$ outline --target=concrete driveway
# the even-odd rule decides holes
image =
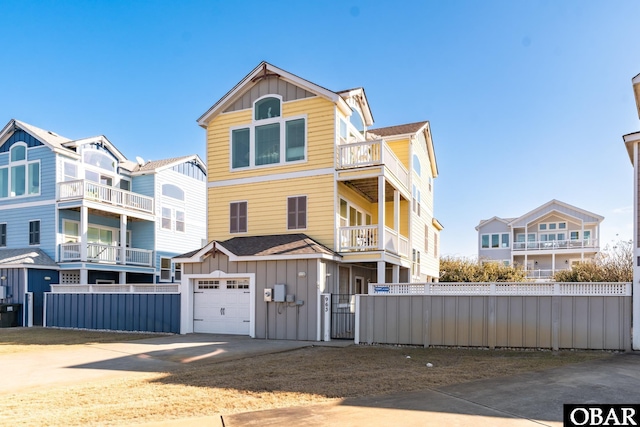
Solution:
[[[146,424],[148,427],[193,426],[222,426],[226,427],[251,426],[339,426],[343,427],[404,425],[427,426],[562,426],[563,403],[640,403],[640,352],[628,352],[612,358],[513,376],[472,382],[416,392],[367,398],[347,399],[337,404],[307,406]],[[165,371],[202,359],[226,360],[244,358],[261,354],[282,352],[316,345],[349,346],[351,341],[334,341],[329,343],[265,340],[258,340],[240,336],[190,334],[166,336],[121,343],[93,344],[48,352],[37,352],[0,356],[0,366],[11,367],[4,370],[0,388],[0,394],[27,389],[82,382],[111,377],[127,377]]]

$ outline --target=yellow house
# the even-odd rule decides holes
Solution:
[[[296,339],[321,339],[324,325],[321,315],[321,294],[336,294],[334,305],[352,310],[353,295],[368,292],[369,284],[424,282],[438,281],[439,273],[438,257],[440,224],[434,217],[434,180],[438,174],[430,127],[427,121],[375,129],[372,114],[363,88],[334,92],[263,61],[197,120],[206,129],[208,176],[208,235],[211,243],[197,252],[183,255],[185,292],[183,315],[186,324],[213,310],[200,307],[197,301],[207,299],[197,293],[218,293],[229,281],[246,280],[249,313],[242,332],[254,336],[290,338],[295,326]],[[283,321],[285,333],[269,323],[269,290],[274,298],[284,298],[288,307],[296,307],[296,315],[308,318],[302,326],[297,320]],[[193,331],[231,332],[227,326],[216,325],[216,320],[194,320]],[[218,279],[217,288],[210,290],[212,274]],[[271,320],[277,327],[279,309]]]

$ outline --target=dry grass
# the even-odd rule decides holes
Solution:
[[[570,352],[444,349],[380,346],[352,346],[344,348],[315,347],[227,362],[196,362],[171,372],[146,374],[124,379],[107,379],[90,383],[3,395],[0,405],[0,418],[9,423],[21,425],[124,425],[171,419],[233,413],[330,402],[349,397],[367,396],[431,388],[475,380],[545,369],[602,358],[611,357],[607,352]],[[99,343],[101,336],[112,342],[114,333],[86,338],[74,337],[74,331],[60,331],[80,344],[88,339]],[[0,342],[5,342],[6,335],[1,331]],[[62,338],[51,341],[62,342]]]

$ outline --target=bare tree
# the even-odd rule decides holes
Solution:
[[[593,261],[577,264],[572,266],[571,270],[565,270],[558,272],[554,275],[554,280],[562,282],[631,282],[633,279],[633,251],[632,240],[627,241],[621,241],[612,246],[607,245],[603,250],[596,255]]]

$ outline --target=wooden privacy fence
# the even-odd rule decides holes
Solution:
[[[429,346],[480,347],[496,348],[500,347],[568,349],[626,350],[631,348],[631,320],[632,300],[630,283],[434,283],[412,284],[370,284],[368,295],[357,295],[356,303],[355,343],[405,344]]]

